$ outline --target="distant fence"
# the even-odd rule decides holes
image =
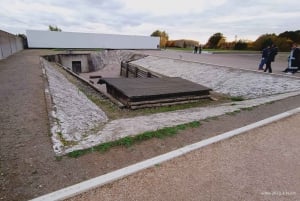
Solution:
[[[4,31],[0,30],[0,60],[5,58],[23,49],[23,42],[22,38]]]
[[[120,76],[130,78],[159,78],[163,76],[161,75],[160,75],[157,73],[152,72],[139,66],[132,64],[131,64],[128,62],[122,61],[121,64]]]

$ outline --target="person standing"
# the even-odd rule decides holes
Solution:
[[[290,54],[288,58],[288,68],[287,68],[282,72],[285,72],[289,74],[293,74],[297,72],[299,70],[300,66],[300,49],[298,48],[296,43],[295,42],[292,46],[292,48]]]
[[[262,50],[262,53],[261,62],[260,62],[258,70],[264,70],[263,67],[266,62],[268,55],[268,53],[270,46],[268,46]]]
[[[198,48],[198,53],[201,54],[202,50],[202,48],[201,43]]]
[[[194,47],[194,54],[197,54],[198,48],[198,46],[196,44]]]
[[[267,56],[266,63],[266,67],[264,71],[264,72],[269,71],[267,72],[272,73],[271,63],[275,61],[275,56],[276,56],[278,52],[278,48],[274,45],[272,45],[269,49]]]

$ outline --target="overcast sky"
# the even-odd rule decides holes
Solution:
[[[69,32],[104,33],[132,35],[149,35],[157,29],[166,31],[169,35],[170,39],[189,39],[196,40],[203,44],[207,42],[208,38],[215,33],[220,32],[227,38],[227,41],[232,41],[236,38],[254,40],[259,36],[266,33],[274,33],[278,34],[285,31],[294,31],[300,29],[300,0],[0,0],[0,29],[14,34],[23,33],[28,29],[44,30],[48,30],[48,25],[56,25],[64,31]]]

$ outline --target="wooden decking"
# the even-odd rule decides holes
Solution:
[[[178,77],[164,77],[162,78],[101,78],[98,83],[102,84],[106,84],[107,92],[115,98],[121,102],[127,107],[133,109],[147,107],[166,105],[170,105],[175,104],[188,102],[195,101],[200,99],[209,97],[209,93],[210,89],[206,87]]]

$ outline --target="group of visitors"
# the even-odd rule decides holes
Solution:
[[[259,65],[259,69],[257,70],[264,70],[265,73],[267,70],[270,73],[272,73],[272,70],[271,63],[275,61],[275,56],[276,56],[278,52],[278,48],[274,45],[272,45],[267,47],[262,50],[262,57],[261,61]],[[264,69],[263,68],[264,64],[266,64],[266,68]]]
[[[264,72],[267,72],[272,73],[272,70],[271,63],[275,61],[275,56],[276,56],[278,52],[278,48],[274,45],[272,45],[267,47],[262,50],[262,56],[261,61],[259,65],[258,70],[264,70]],[[293,74],[297,72],[300,68],[300,49],[298,48],[296,43],[295,42],[292,46],[292,48],[290,54],[288,58],[288,66],[283,72],[287,73],[288,74]],[[265,69],[262,67],[265,65],[266,63],[266,65]]]
[[[202,46],[200,45],[198,46],[194,46],[194,52],[193,50],[194,54],[200,53],[198,54],[201,54],[202,50]]]

